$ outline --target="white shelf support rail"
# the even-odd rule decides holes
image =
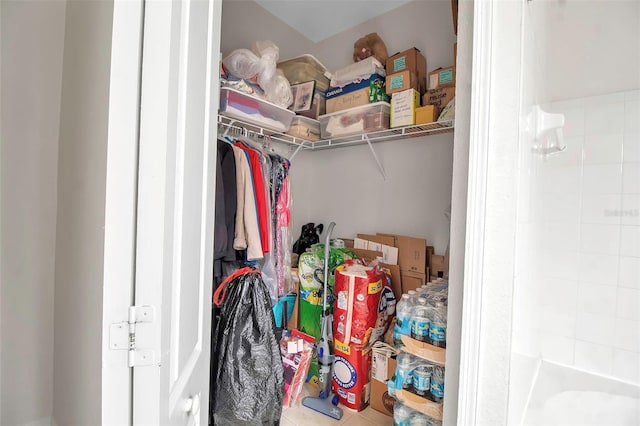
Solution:
[[[382,165],[372,144],[367,134],[363,134],[362,137],[367,143],[370,149],[375,161],[382,176],[384,181],[386,181],[386,173],[383,166]]]

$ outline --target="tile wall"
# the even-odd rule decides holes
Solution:
[[[567,151],[545,158],[535,155],[523,148],[519,194],[516,281],[515,285],[513,350],[596,373],[640,384],[640,90],[552,103],[543,109],[565,114],[564,138],[567,146]]]

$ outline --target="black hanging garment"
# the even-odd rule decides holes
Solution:
[[[278,340],[276,338],[276,328],[269,294],[259,271],[253,268],[243,268],[233,273],[219,286],[214,296],[214,303],[222,307],[212,337],[210,423],[214,425],[278,425],[281,417],[284,388],[283,369]]]

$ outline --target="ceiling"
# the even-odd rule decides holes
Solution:
[[[377,16],[381,15],[404,4],[408,3],[412,0],[345,0],[255,0],[255,2],[315,43],[323,40]]]

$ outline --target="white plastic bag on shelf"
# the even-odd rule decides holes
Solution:
[[[226,70],[235,77],[254,82],[258,84],[264,91],[265,96],[268,101],[286,109],[293,102],[293,98],[289,82],[281,71],[277,70],[276,65],[279,55],[279,49],[272,41],[257,41],[253,47],[253,51],[246,49],[237,49],[222,60],[223,64]]]

